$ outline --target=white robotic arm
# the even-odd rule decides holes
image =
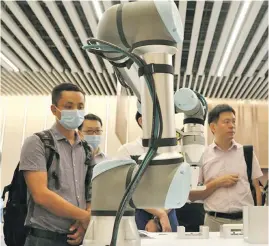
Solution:
[[[84,246],[140,246],[140,241],[134,219],[134,208],[178,208],[183,206],[187,200],[191,185],[191,172],[190,165],[183,160],[183,156],[177,151],[177,144],[175,122],[172,57],[177,51],[177,44],[183,40],[183,30],[178,10],[173,1],[155,1],[132,2],[113,6],[105,12],[98,26],[98,40],[90,39],[84,48],[108,60],[115,66],[119,76],[123,77],[126,83],[140,100],[143,114],[143,145],[149,151],[139,158],[140,166],[132,161],[114,160],[102,162],[94,167],[92,181],[92,217],[84,241]],[[138,70],[139,78],[136,71]]]
[[[199,169],[202,164],[202,159],[205,147],[204,124],[207,113],[207,104],[203,96],[195,92],[188,88],[180,88],[175,94],[175,109],[177,113],[184,113],[184,131],[177,130],[181,135],[181,149],[184,156],[185,161],[191,165],[192,175],[192,189],[204,189],[204,187],[198,187]]]

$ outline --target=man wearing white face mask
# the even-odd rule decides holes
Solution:
[[[76,85],[69,83],[64,83],[54,87],[52,94],[52,99],[51,112],[55,116],[56,120],[55,124],[46,133],[54,143],[55,148],[57,153],[53,157],[49,170],[47,170],[47,160],[46,156],[47,150],[39,137],[34,134],[26,139],[22,148],[20,160],[20,170],[23,171],[29,194],[28,209],[25,225],[30,228],[29,233],[26,239],[25,246],[37,245],[42,246],[56,246],[79,245],[82,241],[90,219],[90,197],[88,190],[87,184],[90,185],[91,175],[91,165],[92,161],[90,149],[81,139],[75,130],[83,123],[84,117],[85,93]]]
[[[97,115],[91,114],[87,114],[84,118],[83,122],[78,128],[80,136],[93,148],[94,158],[95,164],[96,164],[102,161],[107,158],[100,148],[100,145],[102,141],[103,136],[102,135],[103,132],[102,127],[103,126],[102,121]]]

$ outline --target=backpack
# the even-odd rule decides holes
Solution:
[[[259,184],[261,188],[262,186],[262,205],[265,205],[266,201],[267,192],[268,188],[268,180],[267,182],[264,186],[259,180]]]
[[[4,226],[3,225],[4,239],[7,246],[23,246],[29,231],[29,229],[24,225],[27,214],[27,186],[24,177],[23,172],[19,170],[19,162],[13,174],[12,183],[7,186],[5,185],[2,196],[3,201],[5,200],[5,196],[7,192],[9,193],[7,202],[6,206],[3,210]],[[59,160],[59,155],[55,147],[54,141],[50,131],[46,130],[38,133],[35,133],[40,139],[44,145],[45,149],[46,166],[48,171],[53,161],[54,155]],[[82,140],[82,144],[86,154],[86,158],[85,165],[89,165],[92,158],[92,152],[90,148],[86,142]],[[85,184],[90,184],[91,177],[92,173],[92,169],[88,168],[86,177]]]
[[[250,188],[254,202],[255,207],[257,204],[256,195],[256,191],[254,185],[253,187],[252,178],[252,168],[253,150],[253,146],[251,145],[245,145],[247,146],[243,146],[244,153],[244,157],[246,162],[247,168],[247,173],[248,179],[250,186]],[[266,195],[263,191],[262,193],[262,205],[266,204],[265,203]]]

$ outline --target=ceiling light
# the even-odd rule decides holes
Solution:
[[[92,0],[93,5],[99,21],[101,17],[103,12],[101,8],[101,6],[99,0]]]
[[[5,56],[1,51],[0,56],[0,58],[4,60],[2,61],[5,61],[15,72],[19,72],[19,69]]]
[[[222,76],[224,69],[225,68],[229,57],[235,42],[238,35],[241,30],[241,27],[246,16],[248,9],[250,5],[251,1],[247,0],[245,2],[244,0],[240,13],[238,17],[235,25],[231,36],[226,49],[224,52],[224,54],[219,66],[218,73],[217,71],[217,76]]]

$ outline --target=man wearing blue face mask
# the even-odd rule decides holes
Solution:
[[[25,246],[37,245],[42,246],[56,246],[79,245],[82,241],[90,219],[90,196],[85,181],[90,174],[91,159],[87,153],[88,146],[81,139],[76,130],[84,120],[85,93],[77,86],[70,83],[64,83],[55,87],[52,92],[52,100],[51,111],[57,120],[48,133],[53,139],[54,145],[58,155],[54,155],[51,165],[47,172],[46,150],[38,135],[33,135],[26,139],[22,148],[20,160],[20,170],[23,171],[29,195],[28,206],[28,210],[25,225],[30,228],[29,234],[26,239]]]
[[[92,114],[89,114],[85,115],[83,123],[78,127],[79,133],[82,138],[93,148],[94,158],[95,164],[96,164],[102,161],[106,158],[105,154],[101,151],[100,145],[102,141],[103,136],[102,135],[103,132],[102,127],[103,126],[102,121],[97,115]]]

